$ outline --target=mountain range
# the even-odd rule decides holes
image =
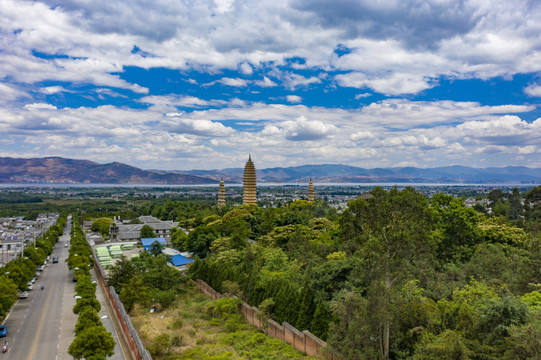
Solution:
[[[292,167],[281,167],[257,169],[257,182],[276,183],[308,182],[310,178],[317,183],[428,183],[451,184],[455,183],[482,184],[541,184],[541,168],[532,168],[515,166],[483,168],[475,168],[456,165],[452,166],[429,168],[404,167],[367,169],[353,166],[334,164],[324,164],[322,165],[307,165]],[[205,184],[215,184],[222,178],[229,183],[242,183],[243,168],[229,168],[218,170],[196,170],[182,171],[144,170],[117,162],[101,164],[87,160],[78,160],[55,157],[25,159],[21,158],[0,158],[0,183],[79,183],[102,184],[184,184],[188,185]]]

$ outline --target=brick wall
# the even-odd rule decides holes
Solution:
[[[339,360],[332,350],[330,350],[325,342],[314,335],[307,330],[300,331],[286,322],[279,324],[271,319],[261,319],[258,315],[259,312],[257,308],[251,306],[243,301],[240,306],[240,310],[246,321],[264,331],[267,335],[287,342],[298,350],[303,352],[310,356],[321,356],[328,360]],[[199,278],[196,282],[201,290],[213,300],[215,300],[225,297]]]

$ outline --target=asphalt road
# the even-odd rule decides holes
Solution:
[[[34,285],[34,289],[30,291],[28,299],[20,299],[14,306],[5,323],[9,328],[9,333],[7,339],[9,343],[9,349],[7,353],[0,355],[1,360],[47,360],[72,359],[66,352],[73,339],[73,330],[78,317],[71,311],[75,305],[73,275],[68,269],[65,260],[68,255],[68,248],[64,246],[69,239],[70,227],[68,226],[56,245],[48,263]],[[59,261],[56,265],[52,263],[52,257],[58,257]],[[39,290],[43,283],[45,290]]]

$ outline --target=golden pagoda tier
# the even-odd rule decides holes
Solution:
[[[314,188],[311,178],[310,177],[308,188],[308,201],[313,203],[315,201],[315,197]]]
[[[254,164],[251,160],[251,155],[249,155],[249,159],[246,163],[244,170],[243,185],[243,204],[257,204],[256,195],[256,172]]]
[[[218,204],[219,207],[221,207],[225,206],[225,187],[223,179],[223,177],[222,177],[219,185]]]

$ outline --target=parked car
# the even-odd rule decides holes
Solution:
[[[31,291],[33,288],[33,284],[29,284],[27,288],[27,291]]]
[[[57,257],[53,257],[52,262],[53,263],[58,263],[58,258]]]
[[[64,246],[64,247],[68,247],[68,243],[67,242]]]
[[[28,298],[29,294],[27,291],[23,291],[25,292],[21,292],[18,297],[19,299],[23,299]]]
[[[0,325],[0,337],[6,337],[8,333],[8,327],[6,325],[2,325],[1,327]]]

